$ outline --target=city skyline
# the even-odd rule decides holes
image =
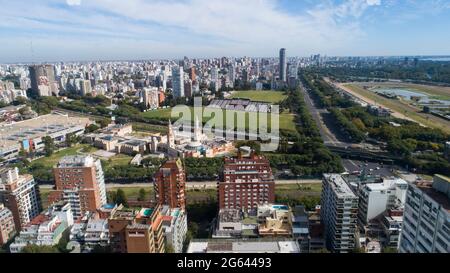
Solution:
[[[184,56],[199,57],[238,56],[272,56],[281,47],[289,48],[289,56],[307,56],[317,53],[332,56],[366,56],[443,55],[450,54],[448,48],[449,38],[444,27],[449,23],[450,2],[441,0],[419,1],[368,0],[298,1],[281,0],[245,1],[204,1],[200,0],[180,1],[154,1],[134,0],[125,2],[109,0],[84,1],[80,0],[49,0],[32,3],[24,1],[6,2],[1,0],[2,5],[9,7],[1,11],[0,35],[3,49],[0,55],[0,63],[108,60],[171,59]]]

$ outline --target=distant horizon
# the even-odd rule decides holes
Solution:
[[[217,59],[225,57],[228,58],[244,58],[261,59],[265,58],[270,59],[278,59],[278,56],[227,56],[220,55],[212,57],[196,57],[184,56],[180,58],[150,58],[122,59],[100,59],[78,60],[66,60],[44,61],[35,61],[13,62],[0,62],[0,65],[13,65],[46,64],[69,63],[81,63],[104,62],[134,62],[157,61],[179,61],[186,57],[189,59]],[[287,59],[294,58],[308,58],[314,55],[319,54],[321,57],[334,58],[377,58],[402,58],[407,57],[422,58],[450,58],[450,54],[446,55],[329,55],[317,53],[317,54],[312,54],[308,56],[291,56],[287,55]]]
[[[287,56],[309,56],[318,51],[330,56],[433,56],[450,53],[450,37],[446,26],[450,25],[450,2],[446,0],[412,0],[404,1],[382,0],[181,0],[160,0],[50,0],[32,1],[18,0],[12,1],[0,0],[1,5],[8,8],[0,9],[0,63],[25,63],[82,61],[172,59],[187,55],[198,56],[277,56],[279,48],[287,48]]]

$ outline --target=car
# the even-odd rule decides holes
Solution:
[[[380,167],[376,167],[376,170],[380,170]]]

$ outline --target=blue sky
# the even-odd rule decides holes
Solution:
[[[239,56],[276,56],[279,48],[286,47],[290,56],[308,56],[315,53],[326,55],[450,55],[450,0],[161,0],[0,0],[0,62],[27,62],[83,60],[171,58],[192,57]]]

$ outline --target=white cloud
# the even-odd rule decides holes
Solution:
[[[81,0],[66,0],[66,3],[70,6],[77,6],[81,5]]]
[[[368,0],[366,1],[369,6],[377,6],[381,5],[381,0]]]

